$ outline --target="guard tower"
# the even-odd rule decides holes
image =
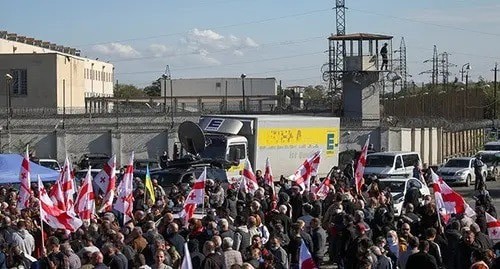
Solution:
[[[378,126],[380,122],[380,91],[383,85],[383,80],[387,77],[395,77],[388,75],[394,73],[392,70],[392,36],[375,34],[361,33],[341,35],[333,35],[328,38],[329,42],[330,55],[334,50],[337,55],[343,55],[338,59],[343,62],[334,62],[335,67],[340,66],[343,68],[331,68],[333,75],[336,79],[336,84],[338,88],[342,87],[343,97],[343,105],[344,117],[359,122],[364,126]],[[387,44],[385,50],[387,63],[384,65],[384,58],[381,51],[385,44]],[[340,48],[343,50],[339,52],[335,50]]]

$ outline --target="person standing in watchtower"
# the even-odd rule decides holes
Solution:
[[[388,67],[388,47],[387,49],[388,43],[384,43],[383,47],[381,48],[380,53],[382,57],[382,64],[380,70],[384,70],[384,66],[386,71]]]

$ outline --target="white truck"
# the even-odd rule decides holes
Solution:
[[[332,167],[338,165],[340,119],[333,117],[305,116],[293,115],[209,115],[200,117],[198,125],[200,129],[179,127],[179,138],[184,146],[193,148],[203,158],[210,158],[228,161],[233,164],[227,169],[227,175],[229,179],[238,179],[247,159],[249,160],[254,170],[260,170],[264,171],[267,157],[269,157],[275,181],[282,175],[286,177],[293,174],[298,167],[311,155],[321,149],[321,159],[318,176],[322,177],[326,176]]]

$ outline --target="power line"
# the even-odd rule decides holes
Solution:
[[[459,27],[434,23],[417,20],[416,19],[406,18],[395,16],[389,14],[385,14],[379,13],[363,10],[350,8],[350,10],[356,11],[367,14],[386,17],[387,18],[391,18],[396,19],[413,22],[423,24],[439,27],[462,31],[492,36],[496,36],[500,37],[500,34],[493,33],[475,30]]]
[[[259,45],[259,47],[234,48],[227,48],[214,51],[210,52],[212,54],[227,52],[227,51],[235,49],[240,50],[246,50],[259,49],[269,47],[281,46],[285,46],[297,44],[304,43],[317,39],[324,38],[324,36],[314,36],[316,37],[305,38],[307,39],[288,40],[275,42]],[[134,58],[124,59],[111,60],[109,61],[115,63],[120,62],[128,62],[133,61],[153,59],[166,58],[170,58],[183,56],[194,55],[199,54],[199,52],[195,51],[194,52],[190,52],[172,55],[150,56],[138,57]]]
[[[244,64],[258,63],[263,62],[279,60],[300,57],[305,56],[309,56],[314,55],[323,54],[323,51],[319,52],[315,52],[300,54],[285,56],[265,59],[253,60],[254,61],[235,62],[222,65],[225,66],[230,66]],[[145,74],[150,73],[156,73],[163,72],[163,70],[152,70],[148,71],[139,71],[133,72],[115,73],[118,75]],[[215,66],[208,66],[204,65],[202,66],[196,66],[180,68],[172,68],[172,70],[177,71],[190,70],[208,68],[213,67]]]
[[[315,10],[299,13],[270,18],[239,23],[219,26],[207,27],[207,29],[221,29],[230,28],[247,25],[263,23],[273,21],[304,16],[315,14],[328,11],[332,9],[318,9],[320,10]],[[135,41],[151,39],[174,36],[189,33],[189,30],[180,32],[164,34],[141,37],[132,38],[101,42],[87,44],[83,44],[74,46],[75,47],[85,47],[99,45],[114,43],[128,42]]]

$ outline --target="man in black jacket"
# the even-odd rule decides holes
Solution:
[[[438,269],[438,267],[435,259],[432,255],[428,254],[429,248],[429,242],[426,240],[422,240],[419,244],[419,252],[411,255],[408,259],[406,267],[406,269]]]
[[[325,255],[326,251],[326,240],[327,236],[325,230],[321,227],[319,218],[313,218],[311,221],[311,235],[313,243],[312,255],[313,259],[318,266],[322,263],[324,255]]]

